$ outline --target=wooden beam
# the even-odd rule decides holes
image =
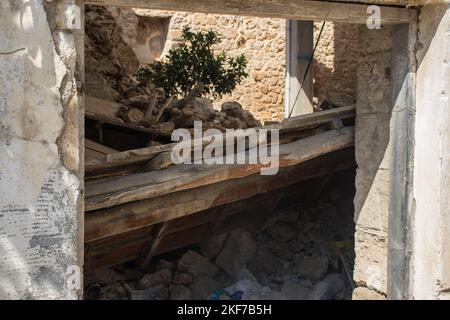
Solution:
[[[144,133],[155,136],[159,135],[159,132],[157,130],[123,122],[117,118],[112,118],[106,117],[102,115],[93,114],[89,113],[85,113],[85,118],[100,122],[103,124],[108,124],[117,128],[129,131],[136,132]]]
[[[302,87],[302,84],[309,62],[313,55],[314,29],[314,21],[292,20],[288,20],[286,32],[287,52],[287,59],[286,64],[287,70],[286,85],[287,83],[286,102],[286,110],[285,114],[286,118],[299,115],[312,113],[314,111],[313,106],[313,70],[312,61]],[[301,91],[299,91],[301,86]]]
[[[156,247],[153,256],[204,241],[209,238],[242,227],[260,228],[265,222],[268,216],[273,213],[278,204],[282,201],[284,207],[297,203],[299,197],[310,195],[312,187],[321,181],[319,180],[309,180],[308,183],[300,183],[277,189],[269,193],[259,194],[253,197],[202,211],[166,222],[167,227],[164,232],[164,236]],[[127,261],[123,259],[133,260],[142,256],[142,252],[147,252],[153,245],[154,236],[149,237],[149,228],[153,231],[154,225],[112,237],[92,242],[86,244],[85,266],[86,270],[105,267],[121,263]],[[144,243],[146,243],[144,249],[142,249]]]
[[[391,133],[390,178],[388,248],[387,293],[388,298],[394,300],[412,299],[411,286],[411,257],[413,238],[414,204],[412,188],[414,162],[414,131],[415,107],[413,97],[414,85],[414,63],[408,54],[416,44],[415,40],[416,30],[406,24],[394,27],[392,58],[392,85],[393,109],[391,119]]]
[[[130,7],[177,11],[200,12],[207,13],[233,15],[268,17],[301,20],[315,20],[365,24],[370,14],[367,13],[368,4],[356,4],[324,1],[290,0],[280,0],[276,1],[270,0],[191,0],[187,1],[183,0],[86,0],[85,4],[125,6]],[[381,10],[381,24],[390,24],[405,23],[409,22],[408,10],[415,10],[397,7],[379,6]]]
[[[99,161],[105,161],[106,159],[106,155],[110,153],[117,153],[118,151],[98,143],[89,139],[85,139],[85,162],[88,163],[95,163]]]
[[[148,250],[148,251],[143,250],[142,254],[142,258],[140,263],[140,267],[145,270],[148,266],[158,247],[164,236],[166,230],[169,224],[170,223],[166,221],[159,224],[154,227],[153,233],[151,241],[151,244]]]
[[[106,160],[101,163],[94,163],[85,165],[85,173],[87,177],[106,174],[105,173],[124,170],[128,167],[134,168],[152,159],[160,153],[170,152],[177,143],[173,143],[157,146],[149,147],[126,151],[106,155]],[[335,119],[350,119],[355,117],[355,105],[351,105],[300,116],[293,117],[285,120],[280,124],[273,124],[259,127],[263,129],[275,129],[280,130],[280,135],[286,135],[290,132],[297,132],[317,127],[327,123]],[[204,141],[210,142],[209,138]]]
[[[323,156],[296,166],[281,169],[277,175],[269,176],[262,176],[258,174],[242,179],[227,181],[201,187],[168,194],[155,198],[133,202],[111,208],[89,212],[85,214],[85,241],[88,242],[116,235],[136,229],[181,217],[204,210],[244,199],[316,177],[324,175],[336,166],[336,170],[349,167],[354,164],[354,153],[353,148],[347,148]]]
[[[281,198],[292,197],[298,199],[299,195],[310,189],[297,184],[278,189],[270,193],[257,195],[253,197],[196,213],[192,215],[183,217],[166,222],[167,226],[164,233],[164,237],[156,247],[153,256],[176,249],[199,243],[213,236],[238,228],[250,225],[254,226],[263,224],[267,216],[272,212]],[[126,261],[138,259],[143,252],[147,252],[153,245],[154,236],[150,236],[150,230],[155,234],[156,225],[107,238],[88,243],[85,247],[85,270],[89,271],[122,263]],[[226,223],[222,222],[226,218]]]
[[[258,162],[257,164],[232,165],[228,164],[218,165],[200,165],[184,164],[171,167],[167,169],[129,175],[103,181],[96,181],[86,184],[85,210],[89,211],[116,206],[121,204],[150,198],[187,189],[191,189],[227,180],[242,178],[259,172],[265,166]],[[293,166],[306,161],[334,151],[354,145],[354,130],[352,126],[338,130],[331,130],[297,141],[281,145],[279,149],[279,167]]]
[[[85,254],[84,269],[89,270],[115,265],[138,258],[139,253],[147,246],[150,245],[151,240],[151,236],[154,226],[148,226],[138,230],[134,230],[115,236],[88,243],[85,243],[84,250]]]

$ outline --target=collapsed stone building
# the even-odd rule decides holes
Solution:
[[[219,104],[228,101],[237,101],[261,121],[282,120],[289,107],[289,102],[285,100],[286,90],[289,85],[287,81],[286,50],[289,40],[287,30],[291,26],[283,19],[169,11],[109,6],[110,18],[116,20],[121,29],[121,37],[134,51],[139,64],[149,64],[164,57],[168,51],[180,42],[183,27],[188,24],[195,30],[215,30],[224,38],[216,47],[217,52],[224,50],[231,54],[244,53],[249,62],[248,69],[251,73],[233,92],[214,103]],[[356,58],[357,32],[358,25],[348,23],[328,22],[315,52],[312,74],[314,79],[314,101],[317,106],[327,98],[342,104],[350,104],[355,103],[356,65],[350,62]],[[86,81],[87,87],[87,94],[102,97],[94,83],[90,91],[89,76]],[[315,40],[320,30],[321,22],[314,22],[314,33]]]
[[[237,16],[253,16],[297,21],[297,31],[308,31],[310,41],[316,34],[312,21],[334,21],[334,37],[341,31],[355,45],[340,52],[345,70],[332,75],[320,68],[320,60],[326,65],[327,52],[317,58],[315,69],[318,99],[341,92],[340,98],[353,98],[355,106],[339,116],[344,121],[354,117],[354,129],[352,158],[357,162],[356,177],[351,172],[316,181],[321,201],[297,203],[293,210],[288,194],[294,197],[305,187],[297,171],[284,171],[280,179],[293,182],[284,186],[275,217],[255,220],[264,225],[257,234],[252,230],[231,228],[224,237],[200,242],[200,248],[192,247],[172,264],[170,256],[160,259],[149,274],[128,274],[127,279],[158,289],[157,295],[186,298],[188,283],[190,297],[203,298],[230,283],[218,281],[218,277],[255,278],[261,286],[246,297],[259,298],[264,291],[274,300],[280,292],[286,297],[323,297],[319,280],[342,284],[334,274],[325,275],[335,262],[318,253],[317,243],[342,240],[328,238],[323,234],[345,221],[339,232],[348,237],[349,231],[354,237],[354,259],[351,279],[355,287],[336,289],[341,294],[355,298],[428,299],[447,299],[449,290],[448,255],[449,220],[448,191],[448,172],[449,68],[448,64],[450,17],[449,4],[445,1],[370,0],[366,1],[280,1],[248,0],[242,7],[227,1],[136,1],[106,0],[98,1],[64,0],[59,1],[3,2],[0,9],[2,27],[0,35],[1,93],[0,100],[2,152],[0,158],[1,181],[0,248],[0,297],[5,298],[42,298],[75,299],[83,297],[82,274],[93,262],[90,248],[103,246],[107,235],[116,235],[117,223],[100,212],[118,198],[101,199],[102,193],[94,194],[90,181],[84,182],[95,163],[84,164],[84,127],[86,92],[90,88],[84,76],[91,66],[85,59],[84,6],[92,4],[170,11],[175,10]],[[258,101],[256,109],[248,108],[264,121],[266,116],[280,120],[280,91],[267,102],[251,95],[242,104]],[[262,263],[256,263],[259,252],[279,256],[273,264],[281,263],[288,272],[270,279],[257,275]],[[291,59],[305,49],[311,51],[313,40],[303,44],[300,37],[284,64],[296,62],[297,82],[306,63],[302,60]],[[152,208],[152,203],[137,195],[136,201],[120,204],[138,219],[145,219],[137,204]],[[366,25],[369,4],[379,5],[381,29],[371,29]],[[253,275],[241,274],[229,254],[240,244],[246,244],[237,255],[241,266],[245,266]],[[299,114],[312,112],[313,94],[304,86],[302,94],[309,98],[299,106]],[[345,85],[350,91],[342,93],[337,85],[340,75],[354,74]],[[182,205],[174,201],[167,213],[174,221]],[[238,97],[252,90],[254,83],[239,89]],[[263,76],[255,66],[251,82]],[[153,244],[157,241],[167,225],[161,224]],[[231,180],[225,190],[241,190]],[[267,194],[276,190],[263,189],[252,195]],[[349,180],[353,189],[347,190],[341,183]],[[284,71],[276,70],[277,85]],[[113,292],[113,299],[129,293]],[[296,224],[296,230],[285,228],[288,223]],[[352,23],[345,30],[337,26],[344,23]],[[136,295],[143,293],[131,287],[130,292]],[[340,126],[341,134],[353,132]],[[282,97],[290,97],[282,87]],[[238,208],[242,199],[234,197]],[[348,209],[348,201],[349,197],[354,207]],[[213,290],[207,294],[198,288]],[[349,211],[354,221],[347,221]],[[129,128],[126,124],[109,124]],[[276,105],[277,111],[266,111]],[[308,265],[315,266],[305,274]],[[126,231],[142,229],[135,226]],[[324,210],[312,210],[322,205]],[[256,198],[256,205],[264,200]]]

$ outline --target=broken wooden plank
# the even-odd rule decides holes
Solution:
[[[115,153],[118,151],[93,141],[89,139],[85,139],[85,159],[86,163],[95,163],[97,159],[99,162],[107,160],[106,159],[106,155],[110,153]],[[90,162],[93,161],[95,162]]]
[[[282,132],[297,131],[299,127],[303,130],[305,129],[317,127],[321,125],[326,124],[334,120],[338,119],[342,120],[356,117],[355,116],[355,105],[350,105],[336,108],[307,114],[299,116],[284,119],[281,124],[277,124],[265,126],[262,128],[278,129]]]
[[[158,96],[156,92],[153,89],[153,94],[148,105],[145,113],[144,118],[146,121],[151,122],[152,117],[154,108],[155,108],[158,100]]]
[[[170,152],[177,143],[169,144],[126,151],[108,155],[105,163],[90,164],[85,166],[85,173],[87,177],[99,174],[104,174],[116,170],[116,168],[123,168],[127,166],[135,167],[150,160],[160,153],[166,152]],[[304,131],[321,126],[335,119],[352,119],[355,115],[355,106],[352,105],[300,116],[287,119],[280,124],[273,124],[260,127],[263,129],[275,129],[280,130],[281,140],[283,140],[283,136],[291,136],[293,131]],[[209,138],[203,138],[202,145],[210,142]]]
[[[136,259],[138,254],[151,240],[151,233],[154,226],[147,226],[140,229],[127,232],[111,237],[88,243],[85,244],[84,255],[85,259],[84,266],[84,270],[92,270],[98,268],[110,266]]]
[[[148,251],[147,252],[143,252],[142,260],[140,263],[140,267],[145,270],[148,266],[158,247],[160,243],[164,236],[164,234],[169,224],[167,221],[159,224],[155,226],[154,227],[151,244]]]
[[[249,225],[257,229],[263,226],[268,216],[274,212],[274,208],[281,203],[285,207],[298,201],[298,197],[311,194],[311,185],[320,184],[320,180],[314,179],[280,188],[267,193],[259,194],[250,198],[227,204],[168,221],[164,236],[154,252],[154,256],[167,252],[201,242],[213,236]],[[124,247],[133,248],[134,252],[128,251],[127,256],[131,261],[142,256],[141,248],[146,253],[152,245],[147,227],[108,238],[87,243],[85,247],[90,249],[85,253],[86,260],[85,269],[89,270],[93,263],[99,268],[117,264],[123,262],[124,255],[119,253]],[[352,153],[347,153],[351,159]],[[112,258],[105,256],[112,255]],[[145,247],[141,245],[145,242]],[[327,176],[323,175],[320,179]],[[118,262],[114,263],[115,258]]]
[[[280,199],[293,196],[297,197],[305,188],[300,188],[296,185],[292,185],[285,188],[281,188],[266,194],[260,194],[247,199],[206,210],[187,216],[165,222],[167,226],[164,232],[164,237],[156,247],[153,254],[156,255],[203,241],[212,236],[250,224],[254,225],[264,223],[266,214],[261,214],[261,207],[267,213],[271,212]],[[150,236],[149,228],[156,226],[150,226],[115,236],[87,243],[85,247],[85,270],[107,267],[121,263],[126,259],[133,260],[139,258],[143,252],[147,253],[153,245],[154,236]],[[126,255],[120,253],[125,247],[128,251]],[[225,224],[222,223],[225,218],[227,220]],[[156,233],[152,229],[152,234]],[[250,223],[249,218],[253,219]]]
[[[261,176],[257,174],[241,179],[221,182],[214,184],[168,194],[155,198],[133,202],[106,209],[89,212],[85,214],[85,241],[88,242],[120,234],[128,231],[163,222],[228,203],[237,201],[302,181],[326,174],[334,167],[338,170],[354,164],[354,148],[346,148],[314,159],[289,168],[282,168],[278,174],[271,176]]]
[[[115,126],[124,130],[140,132],[149,134],[154,136],[158,134],[157,130],[153,128],[147,128],[140,126],[128,123],[123,122],[123,121],[117,118],[111,118],[101,115],[95,114],[85,113],[85,118],[100,122],[103,124],[108,124],[112,126]]]
[[[132,242],[120,248],[111,247],[111,250],[104,252],[98,252],[85,255],[85,259],[84,270],[93,270],[109,266],[113,266],[119,264],[136,259],[141,251],[142,251],[146,244],[145,242]]]
[[[113,179],[109,179],[105,182],[101,181],[96,181],[86,184],[85,211],[90,211],[159,196],[165,194],[198,187],[223,181],[245,177],[259,172],[264,165],[258,163],[256,164],[230,165],[226,164],[220,165],[196,165],[184,164],[170,167],[162,171],[154,171],[129,175]],[[345,148],[354,144],[354,133],[353,126],[339,130],[333,130],[322,133],[300,140],[279,146],[279,167],[292,166],[330,152]]]
[[[159,108],[157,114],[151,120],[152,123],[156,123],[159,122],[160,119],[164,112],[165,111],[169,108],[170,108],[173,102],[175,97],[173,96],[172,96],[167,99],[167,100],[164,104],[164,105]]]
[[[108,172],[111,170],[115,170],[118,168],[123,168],[127,166],[136,167],[150,160],[158,154],[172,150],[175,144],[171,143],[173,144],[168,144],[149,147],[137,149],[110,154],[106,158],[106,162],[89,165],[86,165],[85,170],[85,174],[88,176],[96,174],[100,174]]]

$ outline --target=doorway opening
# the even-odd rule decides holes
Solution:
[[[354,144],[355,108],[362,111],[361,124],[373,117],[374,123],[385,124],[391,118],[381,111],[381,119],[369,109],[378,103],[390,106],[391,74],[385,63],[393,47],[376,50],[381,41],[389,40],[393,33],[385,30],[381,39],[347,56],[334,50],[337,69],[328,69],[316,61],[314,89],[318,94],[313,102],[316,112],[280,122],[284,109],[284,89],[266,86],[273,78],[273,86],[285,86],[283,64],[280,83],[278,66],[274,70],[269,67],[281,62],[269,54],[269,62],[248,71],[254,87],[242,87],[236,101],[209,102],[201,97],[194,97],[181,112],[182,122],[176,121],[170,107],[172,102],[156,88],[144,85],[135,79],[135,69],[146,62],[137,56],[142,53],[152,62],[172,48],[173,25],[177,18],[170,12],[156,18],[154,11],[86,6],[86,29],[86,60],[86,185],[85,298],[90,299],[248,299],[350,299],[354,288],[355,240],[356,220],[370,194],[370,184],[363,183],[376,178],[378,166],[360,166],[373,160],[362,158],[371,135],[377,134],[382,142],[390,132],[383,129],[376,133],[369,123],[359,137],[362,148]],[[278,176],[265,179],[253,172],[246,174],[234,169],[222,175],[210,173],[206,167],[198,169],[200,173],[174,166],[170,159],[170,135],[175,128],[193,129],[193,119],[219,124],[224,128],[259,128],[264,124],[279,128],[286,159],[296,160],[283,162]],[[277,36],[268,36],[267,43],[239,32],[241,25],[253,29],[251,17],[210,16],[203,14],[198,20],[202,27],[236,21],[237,28],[229,36],[240,35],[239,40],[231,44],[244,52],[247,45],[264,47],[275,42],[275,52],[280,46]],[[143,21],[149,22],[160,33],[141,41],[147,48],[133,47]],[[350,30],[349,42],[359,41],[366,31],[363,26],[346,25]],[[376,147],[376,159],[381,161],[388,145],[384,143]],[[265,101],[275,102],[277,109],[259,106]],[[146,118],[149,114],[159,120],[148,125]],[[324,58],[329,56],[326,46],[318,51]],[[312,156],[305,157],[304,151],[312,144]],[[186,13],[183,17],[191,17],[191,25],[196,14]],[[268,30],[278,30],[268,23]],[[341,136],[352,137],[343,142]],[[149,105],[154,109],[147,115]]]

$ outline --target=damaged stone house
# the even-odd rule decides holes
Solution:
[[[185,1],[132,0],[37,0],[0,2],[0,114],[2,151],[0,155],[0,297],[4,299],[81,299],[92,294],[99,298],[212,298],[227,287],[231,297],[239,291],[246,298],[287,299],[449,299],[450,284],[450,258],[449,159],[450,5],[446,0],[277,1],[261,0],[224,1],[208,0]],[[115,52],[132,58],[113,66],[126,70],[126,61],[135,61],[131,69],[164,56],[185,22],[201,29],[217,26],[225,35],[225,51],[250,50],[249,78],[232,94],[208,111],[208,120],[220,118],[219,126],[245,128],[262,126],[259,121],[282,121],[271,124],[281,131],[280,173],[270,178],[261,178],[254,167],[180,169],[166,163],[168,132],[179,126],[166,114],[172,100],[156,97],[150,117],[151,126],[136,126],[132,117],[146,117],[136,97],[149,93],[125,74],[115,78],[110,91],[103,85],[111,63],[103,59]],[[121,28],[109,33],[110,41],[99,46],[102,29],[117,25]],[[106,6],[113,20],[100,18],[94,6]],[[378,11],[380,28],[369,28],[368,19]],[[315,112],[324,100],[338,104],[333,109]],[[184,109],[199,117],[195,99]],[[304,76],[313,53],[315,58],[312,72]],[[155,136],[155,127],[161,139],[150,144],[148,136]],[[320,22],[327,21],[323,39]],[[316,39],[321,38],[317,51],[313,49]],[[120,120],[108,118],[113,110]],[[93,277],[95,285],[82,284]]]

